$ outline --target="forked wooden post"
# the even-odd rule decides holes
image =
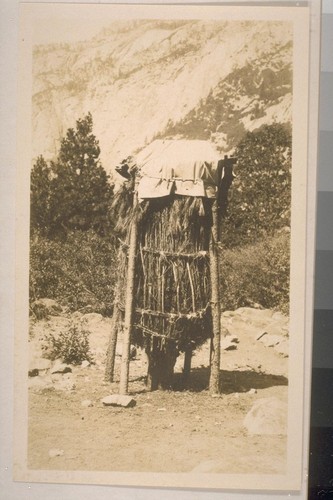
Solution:
[[[212,210],[212,226],[209,249],[210,259],[211,294],[211,300],[212,320],[213,332],[211,356],[210,374],[209,389],[211,394],[215,394],[219,393],[220,355],[220,296],[218,242],[219,238],[219,224],[218,201],[217,199],[213,201]]]
[[[228,202],[228,191],[232,183],[234,177],[233,170],[233,165],[237,163],[237,159],[233,157],[229,158],[226,154],[224,159],[219,161],[218,166],[218,176],[219,182],[217,194],[217,199],[213,201],[212,210],[212,226],[210,242],[210,265],[211,287],[211,302],[213,330],[213,336],[211,341],[210,364],[211,370],[209,387],[211,394],[217,394],[220,389],[219,377],[220,369],[220,353],[221,327],[220,323],[221,319],[220,292],[219,252],[218,245],[220,232],[219,221],[220,216],[225,216]]]
[[[119,393],[122,395],[128,394],[129,365],[130,359],[130,347],[132,328],[134,304],[135,269],[136,261],[136,256],[138,233],[138,227],[137,206],[138,202],[136,184],[135,185],[133,204],[133,217],[130,228],[129,250],[128,257],[128,266],[125,301],[125,310],[123,336],[123,341],[121,367]]]

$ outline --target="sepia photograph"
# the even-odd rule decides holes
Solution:
[[[20,55],[17,219],[18,223],[16,345],[15,480],[23,481],[204,488],[299,490],[302,480],[304,334],[307,185],[308,7],[242,7],[179,5],[77,5],[51,4],[21,4],[20,21]]]

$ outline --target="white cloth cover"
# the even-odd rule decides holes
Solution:
[[[217,166],[220,156],[210,142],[202,140],[182,140],[158,140],[154,141],[137,155],[136,162],[139,168],[138,197],[144,199],[167,196],[172,193],[182,195],[215,198],[218,183],[217,174]]]

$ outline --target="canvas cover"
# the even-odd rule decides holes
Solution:
[[[218,184],[217,173],[217,166],[220,156],[210,142],[202,140],[173,139],[175,140],[155,140],[136,156],[136,162],[140,169],[140,177],[138,185],[138,196],[141,200],[145,199],[163,197],[171,194],[215,198]]]

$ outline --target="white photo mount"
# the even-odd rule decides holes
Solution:
[[[306,460],[309,419],[309,397],[311,353],[314,240],[314,217],[315,203],[319,64],[319,8],[315,2],[260,2],[251,6],[249,1],[236,6],[226,2],[221,5],[147,5],[21,4],[19,108],[17,199],[17,274],[16,289],[17,295],[15,351],[15,394],[16,402],[14,440],[14,480],[29,482],[67,483],[122,486],[233,490],[251,491],[255,490],[294,492],[301,491],[306,483]],[[33,154],[31,146],[36,138],[33,123],[30,131],[28,125],[32,116],[31,95],[34,81],[31,77],[33,38],[47,36],[38,27],[43,20],[55,26],[59,43],[62,32],[59,26],[78,20],[90,20],[91,30],[107,16],[121,23],[139,19],[188,19],[211,20],[232,23],[243,21],[264,23],[277,22],[292,24],[293,61],[292,122],[293,156],[292,171],[291,273],[291,286],[290,347],[288,377],[288,427],[284,473],[275,474],[259,473],[222,473],[156,472],[149,469],[143,472],[129,471],[80,469],[43,467],[28,468],[28,451],[21,443],[28,443],[27,374],[28,315],[29,175]],[[79,117],[73,116],[73,122]]]

